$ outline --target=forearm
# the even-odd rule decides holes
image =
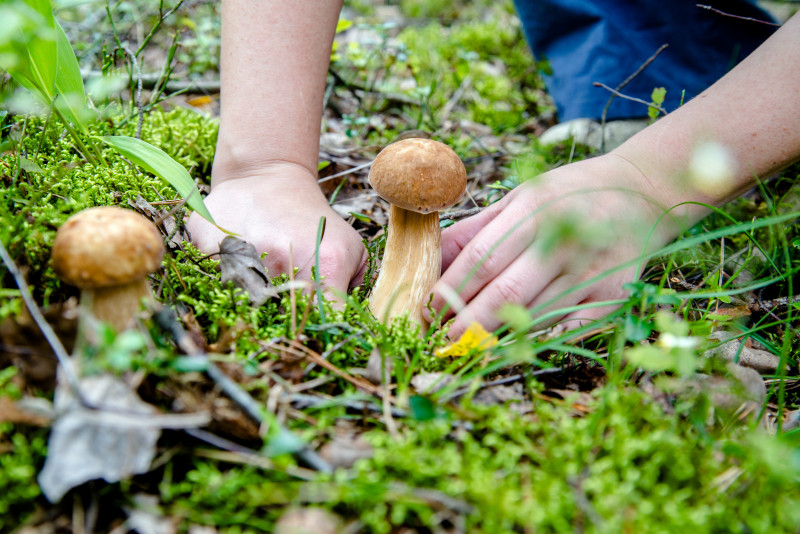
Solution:
[[[342,0],[224,0],[222,4],[222,37],[221,70],[222,91],[220,132],[214,167],[214,183],[276,163],[302,166],[316,176],[319,133],[327,68],[337,20]]]
[[[668,207],[684,201],[697,201],[718,205],[737,196],[752,186],[756,179],[764,179],[800,158],[800,16],[795,16],[749,57],[705,92],[634,137],[610,154],[625,158],[642,173],[655,197]],[[701,191],[686,177],[693,151],[699,144],[709,141],[719,143],[728,149],[733,159],[733,177],[729,183],[712,191]],[[686,208],[685,213],[695,220],[705,214],[701,208]]]

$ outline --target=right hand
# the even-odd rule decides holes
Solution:
[[[663,211],[656,206],[672,206],[669,198],[659,198],[664,192],[655,188],[626,160],[612,154],[560,167],[518,187],[501,200],[474,216],[459,222],[442,233],[444,274],[434,288],[432,306],[436,310],[444,309],[450,295],[458,295],[464,307],[446,312],[444,319],[456,316],[448,335],[457,339],[474,320],[490,331],[502,324],[498,313],[507,303],[537,310],[536,316],[577,305],[610,302],[627,297],[623,284],[635,280],[638,274],[635,262],[623,268],[615,268],[669,241],[678,231],[677,227],[662,223],[651,236],[650,231]],[[566,327],[598,320],[615,306],[600,306],[559,314],[538,326],[542,327],[561,319]]]
[[[367,254],[359,234],[331,209],[309,170],[294,164],[277,164],[264,169],[220,181],[215,178],[211,193],[206,197],[205,202],[218,226],[237,235],[254,246],[259,253],[268,253],[264,261],[270,278],[297,268],[296,279],[311,280],[311,268],[316,264],[316,240],[320,217],[326,217],[325,232],[319,248],[320,269],[325,286],[341,294],[361,283],[366,265]],[[192,240],[203,253],[212,254],[219,251],[219,244],[226,234],[194,212],[189,219],[188,227]]]

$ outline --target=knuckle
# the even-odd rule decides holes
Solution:
[[[500,280],[491,288],[495,296],[492,303],[498,307],[498,308],[508,303],[520,304],[525,303],[525,293],[523,284],[521,284],[513,280],[503,279],[505,280]]]
[[[469,264],[474,272],[474,277],[480,280],[484,280],[492,278],[497,272],[499,267],[498,263],[499,255],[493,254],[492,245],[483,243],[476,243],[468,248],[467,257]]]

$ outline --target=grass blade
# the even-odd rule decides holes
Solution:
[[[139,139],[126,136],[103,136],[97,138],[110,146],[134,163],[166,181],[175,188],[191,208],[210,222],[214,223],[213,219],[195,185],[188,171],[179,163],[161,149]]]

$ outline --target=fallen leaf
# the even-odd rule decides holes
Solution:
[[[232,236],[226,236],[220,244],[220,258],[221,280],[224,285],[231,280],[235,287],[247,292],[251,305],[260,306],[270,298],[277,296],[277,293],[270,283],[267,272],[254,246],[248,242]]]
[[[359,460],[373,457],[373,447],[365,440],[361,436],[345,435],[341,435],[335,437],[320,448],[320,456],[330,464],[334,468],[350,468]]]
[[[365,378],[374,384],[379,385],[383,383],[391,383],[391,374],[393,370],[393,362],[390,357],[382,355],[379,349],[375,348],[370,354],[364,374]]]
[[[90,480],[101,478],[111,483],[118,482],[133,475],[147,472],[156,453],[156,443],[163,428],[181,428],[206,426],[210,419],[207,414],[159,415],[154,407],[142,401],[128,385],[112,375],[97,375],[82,379],[79,386],[84,403],[77,397],[71,387],[60,382],[56,387],[54,405],[55,418],[49,438],[47,458],[37,480],[46,498],[56,503],[71,489]]]
[[[521,383],[517,383],[512,386],[504,385],[499,385],[483,388],[478,391],[472,399],[474,403],[488,405],[499,405],[511,402],[521,402],[523,399],[523,388]]]
[[[336,534],[341,532],[341,520],[333,513],[321,508],[308,507],[306,508],[298,508],[289,510],[276,522],[274,530],[275,534]]]
[[[410,382],[417,392],[422,393],[435,393],[453,382],[454,378],[452,375],[440,372],[432,372],[430,373],[420,373],[412,377]]]
[[[457,341],[445,347],[437,349],[434,354],[439,357],[460,357],[468,354],[474,350],[485,350],[496,345],[498,341],[497,338],[485,330],[482,325],[473,321]]]
[[[127,526],[130,530],[142,534],[175,534],[177,530],[176,525],[177,519],[165,516],[160,509],[158,496],[141,493],[133,496],[133,506],[126,506],[125,509],[128,515]]]

